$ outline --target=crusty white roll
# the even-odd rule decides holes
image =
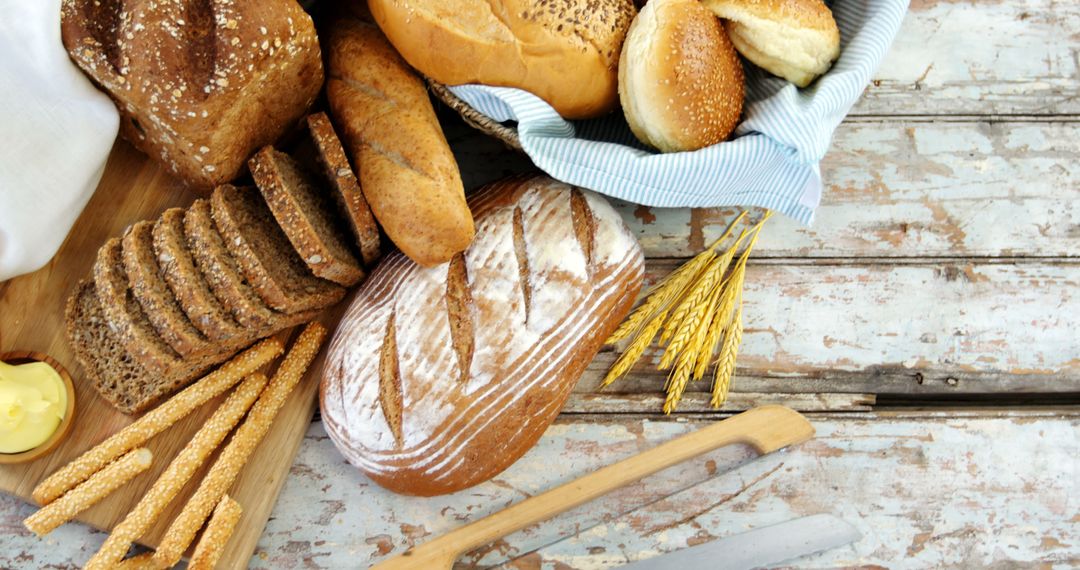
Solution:
[[[382,30],[409,64],[430,78],[448,85],[476,83],[520,88],[535,94],[549,103],[564,117],[574,119],[599,116],[612,110],[617,103],[617,65],[623,39],[635,12],[633,0],[558,0],[543,2],[524,0],[369,0],[370,9]]]
[[[831,12],[822,0],[701,0],[704,5],[725,21],[725,27],[738,52],[758,66],[801,87],[805,87],[817,77],[826,72],[840,54],[839,31]]]
[[[623,47],[619,72],[620,97],[626,118],[634,134],[643,142],[664,152],[691,151],[723,141],[734,129],[740,117],[744,96],[744,77],[741,63],[719,20],[696,0],[650,0],[632,23]]]

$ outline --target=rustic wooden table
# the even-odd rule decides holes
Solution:
[[[832,511],[856,525],[865,536],[856,544],[795,562],[797,567],[882,566],[897,568],[1001,566],[1077,567],[1080,562],[1080,194],[1080,3],[1028,0],[1003,4],[915,1],[885,65],[837,135],[822,167],[827,189],[813,229],[773,218],[756,250],[746,285],[746,329],[733,396],[724,411],[709,411],[703,387],[692,387],[676,417],[658,416],[663,378],[641,366],[626,380],[598,394],[597,381],[615,354],[600,354],[558,421],[523,459],[490,483],[445,498],[419,499],[389,495],[342,462],[317,420],[311,426],[251,566],[259,568],[327,568],[363,566],[521,499],[748,406],[778,401],[809,413],[819,436],[801,447],[754,461],[744,449],[726,449],[676,467],[563,516],[490,545],[464,562],[519,568],[604,568],[802,515]],[[733,211],[657,210],[621,205],[650,257],[650,277],[661,275],[721,232]],[[32,508],[8,497],[0,498],[0,567],[77,566],[100,545],[102,534],[74,523],[39,541],[19,524]],[[524,161],[458,125],[450,129],[470,186],[525,167]]]

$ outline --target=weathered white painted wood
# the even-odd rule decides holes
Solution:
[[[914,381],[920,371],[936,379],[942,371],[986,373],[963,379],[954,375],[955,384],[986,378],[993,374],[1053,376],[1075,388],[1080,370],[1080,325],[1073,316],[1080,314],[1080,265],[1072,262],[1020,264],[945,263],[899,265],[766,264],[749,266],[744,292],[744,336],[738,359],[737,386],[739,374],[780,377],[824,376],[829,372],[860,372],[872,377],[882,370],[906,370]],[[640,380],[651,376],[651,384],[629,384],[627,388],[660,390],[664,374],[652,371],[660,353],[650,348],[635,369]],[[604,351],[593,363],[583,386],[592,387],[618,354]],[[650,280],[667,273],[675,262],[658,261],[646,265]],[[690,386],[692,391],[708,390],[704,383]],[[771,385],[782,391],[782,379]],[[624,391],[617,383],[609,391]]]
[[[1075,256],[1080,238],[1080,203],[1080,123],[964,123],[902,122],[898,123],[844,123],[837,129],[832,148],[821,164],[826,187],[813,226],[808,228],[780,216],[769,221],[754,253],[759,257]],[[724,232],[737,210],[653,209],[620,202],[619,209],[635,232],[649,257],[685,257],[695,255]]]
[[[729,449],[685,464],[535,528],[518,533],[486,549],[485,565],[520,556],[579,529],[583,534],[545,548],[518,561],[516,568],[600,568],[815,512],[834,512],[859,527],[865,538],[855,545],[799,562],[798,568],[881,564],[890,568],[925,568],[948,564],[968,567],[1004,563],[1056,562],[1064,568],[1080,562],[1080,487],[1080,414],[1016,414],[951,418],[940,414],[812,416],[819,436],[798,448],[754,461],[746,449]],[[400,552],[410,544],[458,526],[535,493],[693,429],[701,423],[612,418],[602,423],[560,420],[524,458],[493,481],[453,496],[426,499],[395,496],[377,487],[341,460],[318,423],[313,425],[251,566],[258,568],[351,568]],[[34,548],[34,560],[51,555]]]
[[[993,3],[959,0],[913,0],[908,14],[890,52],[853,112],[859,114],[1075,114],[1080,112],[1078,93],[1080,61],[1077,56],[1077,35],[1080,30],[1080,3],[1071,1],[1033,0]]]
[[[816,393],[788,393],[773,391],[764,393],[752,392],[734,392],[718,411],[726,413],[746,410],[753,407],[770,404],[781,404],[801,412],[850,411],[870,411],[877,400],[873,394],[829,393],[821,389]],[[644,394],[636,393],[588,393],[580,391],[571,395],[563,409],[563,413],[654,413],[662,409],[665,397],[662,387],[657,387]],[[684,394],[677,411],[681,413],[705,412],[710,413],[717,412],[709,404],[711,397],[708,386],[696,386],[701,392],[691,392]]]

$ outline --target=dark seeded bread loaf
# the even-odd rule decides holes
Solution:
[[[345,286],[351,286],[363,278],[364,273],[356,259],[342,240],[324,192],[313,185],[308,176],[292,158],[270,147],[265,147],[249,160],[249,169],[273,214],[297,251],[315,275]]]
[[[204,276],[197,266],[188,248],[184,231],[184,209],[172,208],[163,213],[153,227],[154,250],[163,275],[178,303],[195,327],[213,341],[229,341],[245,335],[243,328],[238,325],[230,313],[216,298]]]
[[[131,291],[161,339],[182,357],[197,356],[218,350],[194,326],[180,307],[160,272],[153,248],[153,222],[141,221],[128,228],[122,239],[122,256]]]
[[[218,231],[247,281],[261,298],[273,309],[286,313],[293,313],[315,308],[321,308],[334,304],[342,298],[345,291],[343,287],[314,276],[296,253],[255,188],[238,188],[231,185],[223,185],[216,188],[211,198],[211,212]]]
[[[325,179],[334,187],[333,197],[346,218],[355,237],[365,266],[372,268],[381,254],[381,238],[378,226],[360,187],[356,176],[348,161],[343,147],[329,119],[324,112],[307,116],[307,123]]]
[[[175,368],[180,359],[179,355],[159,337],[142,308],[129,289],[127,276],[123,265],[120,240],[112,237],[99,250],[93,269],[95,288],[101,301],[106,322],[125,348],[138,363],[149,371],[166,375]]]
[[[81,281],[68,301],[66,309],[67,336],[77,358],[98,394],[123,413],[134,414],[144,411],[185,384],[201,375],[205,369],[232,356],[230,351],[211,358],[203,358],[192,364],[163,374],[149,371],[138,363],[125,349],[118,336],[109,326],[93,282]]]
[[[268,307],[249,285],[216,229],[211,214],[209,201],[200,199],[193,203],[186,213],[184,219],[188,248],[217,298],[231,313],[238,323],[246,328],[258,330],[270,329],[278,314]]]

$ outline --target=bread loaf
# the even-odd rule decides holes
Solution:
[[[122,116],[121,135],[195,189],[208,190],[239,175],[246,160],[258,147],[272,143],[303,115],[321,88],[323,76],[319,48],[312,20],[294,0],[264,0],[260,2],[173,0],[158,2],[139,0],[64,0],[62,7],[62,40],[72,59],[96,83],[114,99]]]
[[[452,85],[475,83],[522,88],[538,96],[553,106],[564,118],[577,119],[599,116],[612,110],[617,105],[617,68],[623,38],[635,13],[633,0],[559,0],[544,2],[519,0],[370,0],[369,5],[376,20],[387,36],[408,62],[422,73],[441,83]]]
[[[412,260],[422,265],[430,266],[445,262],[468,246],[474,235],[473,220],[466,203],[458,167],[446,141],[423,84],[396,52],[376,26],[353,15],[346,15],[333,22],[326,42],[328,79],[327,97],[339,134],[357,170],[362,190],[376,218],[392,242]]]
[[[477,216],[477,241],[450,262],[424,269],[398,253],[387,255],[359,291],[332,340],[320,391],[322,415],[328,434],[347,459],[379,484],[399,493],[428,496],[457,491],[495,476],[529,449],[557,415],[586,366],[630,308],[642,283],[643,261],[641,250],[617,213],[601,197],[543,177],[518,177],[495,183],[477,192],[469,202]]]

